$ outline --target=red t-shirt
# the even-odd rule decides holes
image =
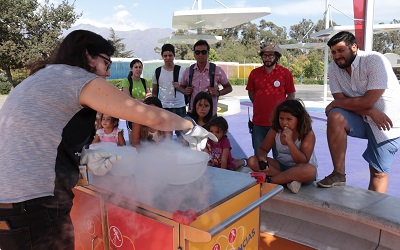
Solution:
[[[264,66],[259,67],[252,70],[249,76],[246,90],[254,92],[253,107],[253,124],[260,126],[271,126],[271,121],[274,109],[277,105],[286,100],[286,94],[293,93],[296,91],[294,85],[293,76],[288,69],[277,64],[270,74],[268,75]]]

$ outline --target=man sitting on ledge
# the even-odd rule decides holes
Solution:
[[[345,157],[347,145],[347,135],[368,140],[367,147],[362,157],[369,163],[370,177],[369,190],[386,193],[388,184],[388,173],[392,164],[394,156],[400,146],[400,86],[390,64],[386,57],[377,52],[366,52],[359,50],[356,39],[352,33],[343,31],[332,37],[328,42],[334,61],[329,66],[330,87],[334,100],[326,107],[327,121],[327,140],[334,168],[332,173],[316,184],[321,187],[328,187],[345,185]]]

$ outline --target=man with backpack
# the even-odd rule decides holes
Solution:
[[[201,91],[208,92],[212,96],[213,102],[213,115],[216,115],[217,111],[218,97],[222,95],[226,95],[232,91],[232,87],[225,73],[222,68],[212,63],[208,62],[210,47],[206,40],[199,40],[194,45],[194,56],[196,60],[196,63],[185,69],[178,90],[184,93],[188,98],[189,107],[188,112],[191,112],[193,108],[193,102],[196,95]],[[223,87],[219,90],[219,83]]]
[[[164,65],[156,69],[152,77],[152,85],[153,83],[152,93],[154,97],[158,97],[160,99],[163,108],[182,117],[186,116],[186,107],[184,95],[179,91],[177,91],[177,87],[179,87],[179,81],[181,78],[183,73],[183,69],[178,65],[174,65],[175,51],[175,47],[171,44],[164,44],[161,49],[161,56],[164,61]],[[175,132],[179,139],[181,136],[181,131],[175,131]]]

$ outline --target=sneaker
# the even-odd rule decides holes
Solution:
[[[316,183],[320,187],[329,188],[335,186],[344,186],[346,183],[345,173],[344,175],[336,171],[334,171],[329,175],[327,176],[323,179]]]
[[[287,185],[287,187],[291,192],[296,194],[299,191],[302,184],[300,182],[296,181],[291,181],[293,182],[289,182]]]

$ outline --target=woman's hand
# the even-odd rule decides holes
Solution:
[[[196,122],[191,118],[187,116],[183,118],[190,121],[191,121],[193,125],[192,129],[191,129],[183,135],[183,137],[189,144],[190,148],[198,151],[202,151],[206,146],[208,138],[216,142],[218,141],[217,137],[202,127],[196,124]]]
[[[195,125],[189,132],[183,135],[183,138],[187,141],[188,141],[190,148],[198,151],[202,151],[206,146],[206,144],[209,137],[213,141],[217,142],[218,140],[215,135],[211,133],[202,127],[198,125]]]

